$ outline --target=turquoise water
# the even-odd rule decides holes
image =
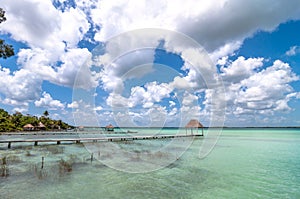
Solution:
[[[0,177],[0,198],[196,198],[300,198],[300,129],[224,129],[213,151],[204,159],[198,159],[199,149],[203,142],[203,138],[192,139],[192,145],[180,156],[180,143],[186,143],[183,137],[173,144],[170,151],[158,151],[164,146],[173,142],[169,139],[163,140],[144,140],[114,143],[123,154],[127,154],[130,159],[123,159],[115,149],[111,149],[106,143],[97,143],[88,146],[79,144],[43,145],[36,146],[20,144],[15,144],[9,151],[6,144],[0,145]],[[149,154],[153,160],[172,159],[176,155],[176,161],[171,161],[169,165],[151,172],[135,173],[124,172],[107,166],[106,162],[113,161],[118,163],[120,168],[127,164],[135,169],[150,165],[142,164],[143,154]],[[91,151],[92,147],[101,149],[99,154],[93,151],[93,161],[91,161]],[[175,129],[166,129],[164,133],[172,133]],[[4,169],[2,160],[6,156],[6,164]],[[149,160],[149,164],[159,164]],[[41,170],[43,156],[44,164]]]

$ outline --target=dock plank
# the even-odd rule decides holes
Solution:
[[[24,143],[33,142],[35,146],[38,145],[38,142],[48,143],[52,143],[57,142],[55,143],[60,144],[63,142],[73,142],[77,143],[86,142],[109,141],[113,142],[114,141],[124,141],[135,140],[156,139],[179,138],[182,137],[201,137],[204,135],[198,134],[190,135],[182,134],[170,135],[164,134],[166,135],[163,134],[159,135],[145,135],[125,136],[112,136],[92,137],[88,137],[68,138],[51,138],[47,139],[43,138],[38,138],[18,139],[8,139],[0,140],[0,143],[6,143],[8,144],[8,148],[11,148],[11,144],[14,143]]]

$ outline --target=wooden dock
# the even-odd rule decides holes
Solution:
[[[60,144],[63,142],[72,142],[76,143],[87,142],[110,141],[108,142],[121,141],[139,140],[156,139],[179,138],[182,137],[201,137],[204,135],[200,134],[183,134],[167,135],[159,134],[157,135],[146,135],[126,136],[107,136],[97,137],[79,138],[81,137],[75,138],[51,138],[47,139],[43,138],[38,138],[18,139],[10,139],[0,140],[0,144],[2,143],[6,143],[8,144],[8,148],[11,148],[12,143],[26,143],[30,142],[34,143],[34,146],[37,146],[39,142],[46,143],[53,143]]]

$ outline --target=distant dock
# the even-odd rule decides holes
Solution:
[[[48,138],[50,139],[44,138],[38,138],[18,139],[10,139],[0,140],[0,143],[6,143],[8,144],[8,148],[10,149],[12,145],[12,143],[34,143],[34,146],[37,146],[39,142],[40,143],[53,143],[60,144],[63,142],[72,142],[76,143],[89,142],[108,141],[106,142],[123,141],[141,140],[156,139],[179,138],[182,137],[201,137],[204,135],[200,134],[179,134],[171,135],[158,134],[156,135],[145,135],[125,136],[111,136],[93,137],[89,137],[79,138],[81,137],[75,138]]]

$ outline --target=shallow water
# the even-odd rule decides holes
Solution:
[[[188,138],[181,138],[174,142],[170,139],[162,140],[143,140],[114,143],[114,148],[104,142],[85,145],[77,144],[46,145],[32,146],[32,143],[26,144],[14,144],[12,148],[8,150],[6,144],[0,145],[0,175],[6,174],[0,178],[0,198],[300,198],[300,129],[224,129],[213,151],[204,159],[198,159],[199,149],[203,142],[203,138],[192,139],[192,145],[180,156],[183,144],[189,143]],[[172,129],[165,129],[164,133],[176,132]],[[4,169],[2,162],[6,156],[6,164]],[[164,165],[162,160],[166,160],[171,164]],[[120,171],[125,168],[132,173]],[[138,173],[131,172],[144,170],[146,172]],[[146,170],[150,168],[158,168],[153,171]],[[42,169],[42,157],[44,157],[44,164]],[[164,146],[171,146],[165,151]]]

